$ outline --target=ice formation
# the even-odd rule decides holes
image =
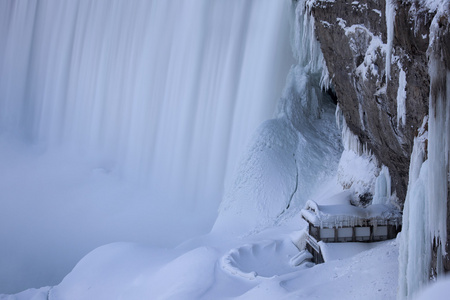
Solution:
[[[406,79],[406,75],[405,71],[401,68],[400,67],[399,80],[399,85],[397,93],[397,126],[399,127],[401,121],[402,126],[405,126],[406,122],[406,86],[407,84]]]
[[[394,33],[395,11],[395,5],[393,1],[394,0],[386,0],[386,9],[385,13],[387,33],[387,37],[386,60],[386,64],[385,68],[386,76],[386,83],[390,80],[391,76],[391,67],[392,55],[393,43]]]
[[[391,178],[389,173],[389,169],[385,166],[382,166],[381,170],[376,180],[375,185],[375,190],[373,198],[372,204],[390,204],[391,194],[392,193],[391,188]]]
[[[408,190],[404,210],[399,259],[399,299],[408,299],[417,294],[429,281],[441,277],[443,270],[443,257],[446,253],[447,233],[447,209],[449,178],[450,109],[450,72],[441,61],[440,45],[438,43],[439,31],[438,20],[449,13],[448,3],[437,1],[424,1],[424,5],[436,13],[432,21],[430,29],[430,43],[428,51],[429,59],[430,90],[429,101],[429,116],[424,121],[422,127],[414,141],[414,146],[410,166]],[[431,259],[435,254],[435,260]]]
[[[324,64],[319,45],[314,36],[314,26],[305,1],[300,1],[295,4],[295,14],[292,21],[294,30],[292,43],[294,55],[298,61],[290,70],[283,93],[278,105],[278,113],[276,118],[266,121],[259,127],[242,158],[233,182],[226,191],[213,232],[244,234],[260,230],[283,220],[287,216],[299,211],[314,189],[324,183],[336,167],[340,149],[339,136],[335,127],[334,106],[321,89],[320,85],[328,86],[324,83],[328,73],[322,69]]]

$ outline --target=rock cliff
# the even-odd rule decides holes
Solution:
[[[366,0],[355,1],[349,0],[320,0],[309,3],[311,12],[315,19],[315,28],[340,107],[348,126],[375,155],[381,163],[387,166],[391,172],[393,191],[396,191],[400,206],[404,202],[408,180],[408,171],[414,136],[428,113],[430,83],[427,54],[431,21],[434,13],[409,1],[402,1]]]
[[[400,206],[405,205],[405,198],[417,198],[424,210],[415,215],[424,219],[408,219],[409,212],[405,212],[403,220],[405,228],[423,222],[423,232],[402,232],[405,241],[400,259],[404,261],[400,266],[400,289],[399,298],[410,297],[421,283],[418,276],[409,277],[409,273],[417,272],[419,262],[413,261],[414,243],[421,243],[417,235],[424,234],[429,239],[422,243],[426,254],[432,247],[429,260],[418,259],[427,262],[423,278],[435,278],[443,270],[450,271],[450,200],[449,167],[450,153],[450,0],[311,0],[305,2],[315,21],[315,34],[320,43],[324,58],[339,106],[349,128],[380,162],[389,168],[392,180],[392,190],[396,192]],[[410,165],[412,149],[419,130],[429,131],[425,142],[423,159],[430,165],[422,198],[409,192],[407,196],[410,167],[419,170],[423,165]],[[412,205],[408,204],[410,210],[416,209]]]

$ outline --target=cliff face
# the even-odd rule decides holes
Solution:
[[[401,1],[386,5],[385,0],[338,0],[334,1],[320,0],[311,3],[311,11],[315,19],[316,33],[332,80],[339,105],[349,127],[359,138],[391,172],[393,191],[396,191],[401,206],[405,198],[408,180],[408,171],[414,136],[428,113],[430,82],[428,73],[427,52],[429,41],[429,29],[433,14],[422,10],[409,2]]]
[[[442,270],[450,271],[450,145],[450,0],[312,0],[306,2],[315,20],[315,30],[338,100],[339,106],[349,128],[373,153],[390,170],[393,189],[397,194],[401,206],[406,203],[403,221],[402,242],[400,254],[400,298],[408,298],[429,278],[435,278]],[[423,156],[418,164],[411,154],[419,128],[427,133],[422,142]],[[425,171],[423,187],[414,189],[414,178],[419,175],[412,171],[408,175],[410,169]],[[422,259],[425,252],[429,260]],[[419,235],[427,237],[422,242]],[[415,218],[408,217],[413,212]],[[420,267],[420,261],[426,263]],[[422,164],[427,159],[428,165]],[[415,228],[409,232],[408,227]]]

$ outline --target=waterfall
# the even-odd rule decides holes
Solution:
[[[293,62],[289,39],[289,17],[290,1],[253,0],[1,0],[0,5],[0,153],[0,197],[0,232],[5,246],[0,249],[0,292],[16,292],[27,287],[57,284],[83,255],[102,244],[118,241],[152,242],[161,245],[171,239],[170,246],[195,234],[207,232],[217,213],[224,185],[249,137],[261,122],[273,116],[289,69]],[[32,149],[33,155],[20,156],[27,151],[8,150],[9,145],[17,143],[27,149]]]
[[[0,33],[3,42],[0,49],[0,132],[20,136],[29,142],[41,144],[48,148],[64,147],[83,155],[91,155],[108,159],[120,176],[164,189],[177,190],[176,195],[196,201],[220,201],[225,174],[231,169],[251,132],[264,120],[272,116],[290,64],[288,10],[286,1],[217,1],[203,0],[187,1],[111,0],[89,1],[24,1],[1,1],[0,6]]]

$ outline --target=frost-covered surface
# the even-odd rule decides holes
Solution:
[[[380,171],[377,160],[374,155],[367,150],[366,146],[361,143],[356,135],[353,134],[346,124],[344,119],[341,126],[342,128],[342,138],[344,149],[340,159],[337,175],[338,181],[344,188],[352,190],[356,196],[363,195],[367,193],[374,194],[375,184]],[[336,113],[338,124],[340,124],[340,118],[338,110]]]
[[[341,243],[327,243],[320,241],[318,243],[323,256],[325,262],[329,262],[335,260],[340,260],[349,258],[357,255],[362,252],[379,247],[381,244],[380,242],[370,243],[349,242]]]
[[[450,284],[450,279],[447,275],[447,277],[441,278],[435,282],[432,283],[422,291],[418,293],[417,297],[413,298],[416,300],[426,300],[430,299],[437,300],[443,300],[448,299],[449,288]]]
[[[267,231],[246,240],[225,240],[220,237],[206,236],[200,239],[194,240],[173,250],[160,249],[124,243],[111,244],[98,248],[81,260],[74,269],[58,286],[36,290],[29,290],[21,294],[10,296],[0,296],[2,300],[86,299],[298,299],[394,299],[396,291],[398,247],[395,241],[391,241],[354,246],[350,243],[343,245],[346,249],[337,250],[337,255],[327,263],[315,266],[305,263],[295,267],[289,263],[299,252],[291,243],[289,237],[283,234],[280,229],[275,231]],[[232,252],[233,258],[232,269],[228,268],[225,263]],[[255,276],[240,276],[243,274],[255,274]]]
[[[319,205],[310,199],[306,204],[305,208],[301,212],[302,216],[310,223],[317,227],[325,227],[330,228],[348,226],[361,226],[367,223],[371,225],[384,225],[388,224],[397,225],[401,225],[401,214],[397,209],[383,204],[373,204],[364,208],[354,206],[349,204],[345,205]]]

